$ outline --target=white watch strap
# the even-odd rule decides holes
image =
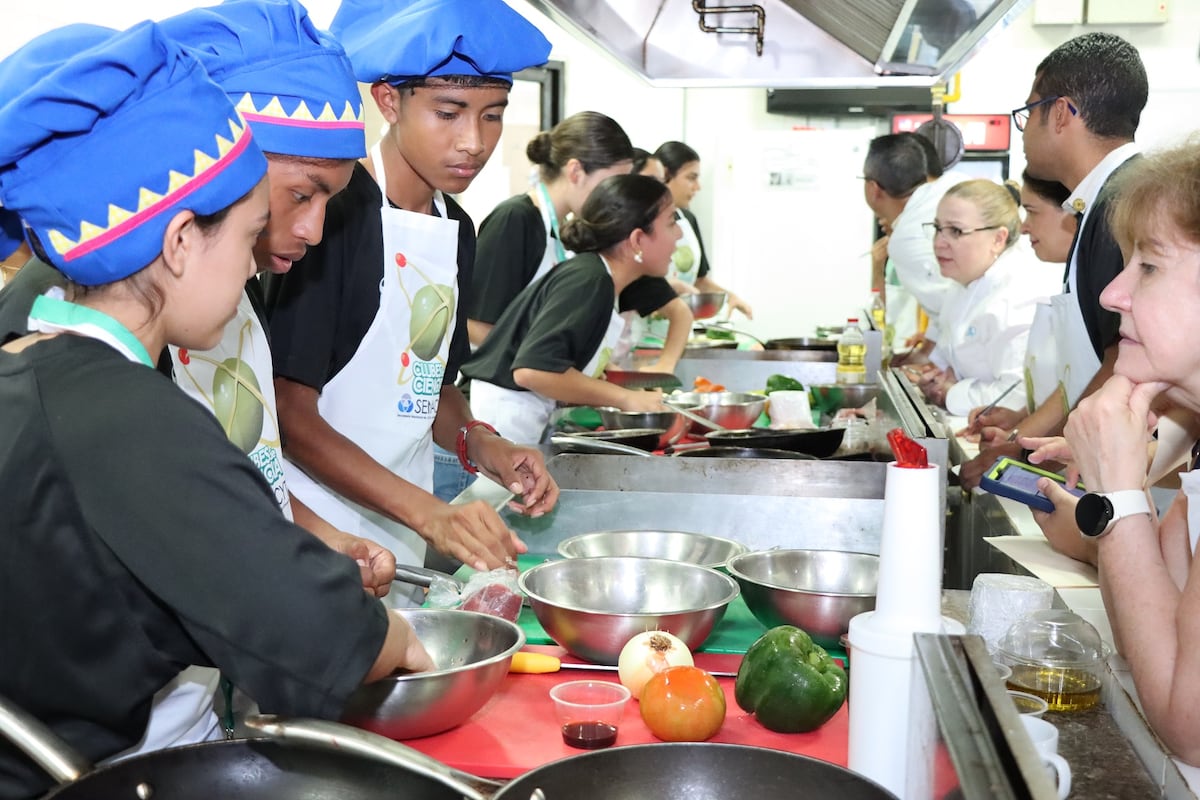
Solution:
[[[1151,508],[1144,490],[1123,490],[1103,494],[1113,506],[1113,517],[1107,528],[1111,528],[1116,521],[1123,518],[1139,514],[1151,514]]]

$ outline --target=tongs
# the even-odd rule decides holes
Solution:
[[[699,328],[706,331],[710,329],[723,331],[737,335],[743,336],[760,345],[765,347],[766,343],[762,340],[744,331],[733,328],[727,320],[720,320],[712,322],[698,320],[694,322],[694,327]]]

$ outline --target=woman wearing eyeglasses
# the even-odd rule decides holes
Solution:
[[[964,416],[973,408],[993,402],[1004,393],[999,405],[1020,410],[1026,405],[1023,365],[1028,337],[1037,302],[1056,292],[1058,276],[1040,264],[1030,249],[1019,242],[1018,192],[989,180],[969,180],[952,187],[938,204],[936,218],[925,226],[933,238],[934,250],[942,275],[954,281],[942,308],[938,343],[930,356],[931,364],[920,373],[918,384],[927,398],[955,415]],[[1015,383],[1017,388],[1004,394]]]

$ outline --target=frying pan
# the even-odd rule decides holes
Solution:
[[[791,338],[779,338],[767,340],[764,344],[764,348],[768,350],[808,350],[837,351],[837,340],[811,337],[793,337]]]
[[[770,448],[803,453],[819,458],[823,458],[833,455],[841,444],[845,434],[845,428],[808,429],[789,430],[750,429],[708,432],[705,437],[711,445],[754,448]]]
[[[60,781],[69,781],[46,796],[60,800],[110,800],[114,798],[151,798],[158,800],[249,800],[303,797],[307,800],[459,800],[485,800],[490,795],[496,800],[630,800],[653,797],[723,800],[753,796],[786,796],[803,786],[807,795],[854,800],[887,800],[895,796],[876,784],[837,765],[782,751],[737,745],[696,743],[632,745],[563,758],[532,770],[503,786],[452,768],[398,742],[340,724],[315,720],[285,720],[267,716],[247,718],[246,725],[276,738],[212,742],[140,755],[80,775],[70,767],[87,768],[83,761],[37,721],[1,700],[0,728]]]
[[[551,443],[558,451],[572,453],[597,454],[607,453],[650,457],[654,457],[651,452],[612,440],[608,440],[576,434],[554,434],[551,438]]]
[[[676,452],[675,457],[724,458],[767,459],[815,460],[814,456],[798,452],[779,449],[751,447],[719,446],[712,446]]]
[[[649,452],[657,448],[666,430],[661,428],[631,428],[626,429],[595,431],[586,431],[575,433],[570,435],[598,441],[613,442],[625,445]]]

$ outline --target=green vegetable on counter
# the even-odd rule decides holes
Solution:
[[[707,339],[714,340],[724,340],[731,341],[735,339],[735,335],[732,331],[719,328],[709,327],[705,329],[705,335]]]
[[[768,377],[766,384],[766,395],[776,391],[805,391],[806,387],[799,381],[791,377],[780,374],[773,374]]]
[[[754,714],[759,722],[769,730],[785,733],[809,732],[818,728],[834,716],[845,700],[848,686],[846,673],[806,632],[797,627],[784,625],[769,630],[750,647],[743,659],[735,683],[735,700],[743,710]]]

